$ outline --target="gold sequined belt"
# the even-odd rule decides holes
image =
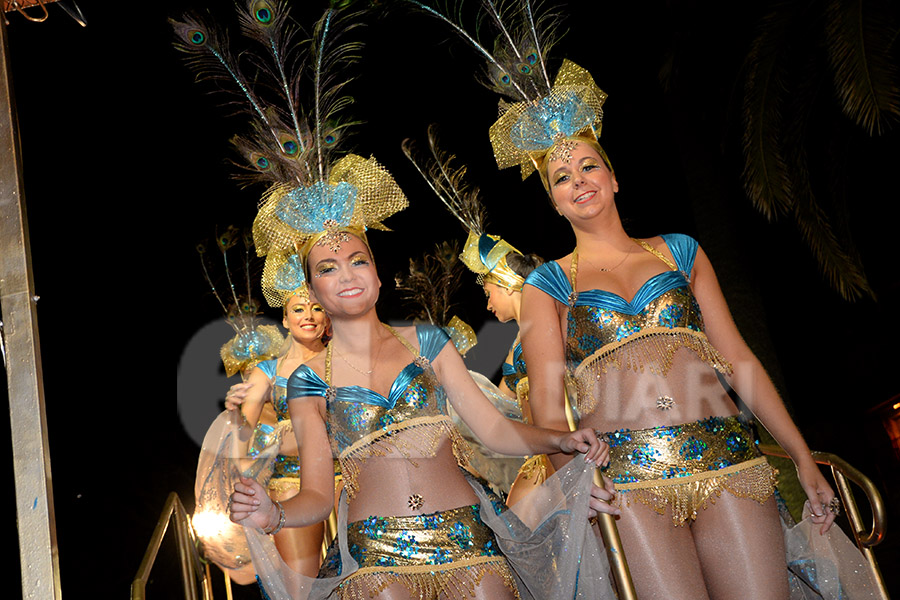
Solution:
[[[661,514],[669,507],[676,525],[697,517],[698,508],[704,508],[725,490],[739,497],[748,497],[762,503],[773,494],[775,482],[775,472],[761,455],[755,444],[749,424],[738,417],[712,417],[691,423],[643,430],[623,430],[599,434],[610,446],[610,462],[603,475],[611,480],[619,493],[619,503],[635,500],[652,507]]]

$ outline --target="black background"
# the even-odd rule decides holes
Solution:
[[[174,356],[180,368],[186,344],[200,328],[222,316],[203,279],[194,247],[218,227],[251,223],[260,190],[240,190],[231,178],[229,137],[241,129],[184,67],[165,19],[199,3],[106,3],[81,1],[89,26],[83,29],[56,7],[41,25],[10,15],[10,59],[19,121],[40,331],[63,593],[123,597],[133,579],[167,495],[174,490],[191,511],[198,444],[185,431],[163,376]],[[568,34],[553,53],[587,67],[608,95],[602,141],[614,164],[621,189],[617,201],[632,236],[681,231],[698,237],[713,262],[742,332],[770,369],[810,446],[843,455],[877,482],[897,523],[897,463],[880,423],[865,411],[896,396],[898,277],[895,244],[897,131],[869,139],[845,118],[827,89],[816,101],[817,128],[809,134],[811,144],[835,149],[849,193],[847,222],[878,300],[843,301],[825,282],[790,218],[771,223],[755,212],[740,188],[740,82],[743,60],[766,6],[732,7],[730,2],[569,3]],[[496,170],[486,132],[497,113],[495,96],[474,81],[475,55],[429,17],[381,7],[361,34],[367,45],[350,90],[357,100],[352,113],[366,122],[353,140],[355,152],[378,157],[410,197],[410,207],[386,222],[395,232],[370,234],[384,284],[379,310],[382,319],[403,319],[408,313],[391,289],[394,274],[439,241],[463,238],[462,231],[439,206],[399,150],[404,137],[423,139],[430,122],[441,126],[443,145],[469,163],[471,180],[483,188],[492,231],[525,250],[553,259],[570,251],[575,238],[551,208],[536,176],[522,183],[516,169]],[[156,598],[179,595],[173,545],[166,541],[148,590]],[[489,318],[480,289],[462,286],[457,313],[478,330]],[[897,538],[890,534],[877,553],[891,586],[896,587]],[[722,198],[715,210],[698,211],[692,198],[700,185],[717,188]],[[309,1],[294,11],[298,21],[310,25],[321,13],[322,3]],[[711,226],[729,231],[730,248],[708,243],[701,233]],[[816,177],[828,181],[827,160],[818,159]],[[7,517],[7,548],[13,550],[12,519]],[[228,15],[224,1],[215,9]]]

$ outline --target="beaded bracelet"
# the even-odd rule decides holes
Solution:
[[[283,527],[285,523],[285,512],[282,505],[279,501],[273,501],[273,504],[278,507],[279,513],[279,521],[277,525],[272,529],[267,528],[263,530],[265,534],[273,535],[278,533]]]

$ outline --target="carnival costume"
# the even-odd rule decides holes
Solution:
[[[700,311],[689,284],[697,243],[685,235],[662,236],[675,262],[641,240],[634,241],[666,263],[668,269],[645,283],[630,302],[603,289],[576,292],[578,249],[573,252],[569,278],[555,261],[539,266],[525,283],[542,290],[568,309],[565,349],[567,385],[573,381],[579,415],[588,417],[598,406],[597,390],[617,372],[648,372],[665,379],[676,359],[702,365],[712,373],[729,374],[731,367],[705,337]],[[606,96],[587,70],[565,59],[551,85],[547,62],[556,24],[553,14],[536,17],[528,0],[501,6],[483,2],[478,20],[495,23],[499,32],[491,52],[459,23],[416,0],[407,1],[446,23],[486,61],[484,84],[504,97],[499,106],[500,117],[488,131],[499,168],[518,166],[523,180],[536,169],[547,192],[550,188],[545,168],[553,159],[567,162],[579,142],[594,149],[612,173],[613,166],[599,142]],[[614,480],[620,502],[638,501],[661,513],[669,508],[675,526],[683,525],[723,492],[763,502],[774,493],[775,473],[756,448],[749,424],[734,416],[715,416],[692,423],[647,429],[608,431],[603,435],[612,448],[606,475]],[[832,530],[826,538],[812,533],[809,521],[784,529],[792,598],[823,597],[827,598],[872,597],[875,588],[868,579],[866,563],[840,531]],[[689,399],[660,394],[648,400],[663,412]]]
[[[384,227],[380,221],[407,206],[405,197],[390,175],[375,160],[348,155],[338,159],[334,154],[336,135],[344,132],[335,114],[350,101],[339,93],[345,81],[336,76],[359,46],[335,41],[335,36],[353,27],[351,21],[330,9],[316,25],[307,62],[314,87],[309,119],[300,117],[295,91],[300,88],[283,55],[294,46],[281,3],[251,2],[241,20],[243,33],[261,42],[274,59],[277,68],[261,69],[259,75],[286,105],[280,112],[263,107],[251,82],[241,71],[239,59],[250,55],[229,53],[223,36],[194,18],[175,25],[183,46],[195,62],[235,82],[256,123],[253,135],[236,140],[254,168],[252,178],[270,184],[254,224],[254,240],[258,253],[266,256],[266,272],[275,275],[296,257],[301,269],[310,250],[317,245],[337,252],[354,235],[367,244],[366,229]],[[612,597],[593,592],[609,585],[604,572],[595,572],[597,546],[595,538],[581,526],[588,514],[591,466],[578,459],[541,496],[540,503],[518,517],[510,511],[498,516],[489,496],[473,484],[480,508],[462,507],[432,515],[420,523],[394,520],[399,544],[413,528],[428,534],[441,518],[453,522],[431,539],[431,552],[414,560],[418,563],[431,559],[430,571],[454,571],[442,593],[455,595],[467,591],[488,572],[497,573],[507,585],[517,584],[523,598],[576,597],[576,591],[593,598]],[[371,591],[364,583],[388,576],[386,571],[365,561],[381,545],[361,539],[347,523],[347,498],[379,493],[377,489],[358,489],[358,468],[363,460],[378,460],[378,451],[402,448],[403,452],[422,452],[449,439],[461,461],[463,446],[447,415],[436,410],[443,402],[443,392],[435,384],[429,362],[446,343],[445,333],[423,327],[414,360],[398,378],[389,399],[364,389],[326,387],[331,423],[373,423],[365,414],[341,413],[342,408],[381,412],[379,405],[405,397],[396,418],[409,409],[412,422],[381,423],[392,435],[373,432],[371,441],[348,438],[334,430],[329,437],[344,465],[347,484],[339,501],[337,539],[326,571],[314,580],[292,571],[281,559],[267,533],[249,524],[244,527],[257,575],[265,594],[271,599],[325,598],[356,590],[369,596]],[[513,573],[493,550],[489,532],[478,521],[491,522],[502,550],[513,554],[521,570]],[[435,597],[440,579],[424,575],[405,580],[422,597]],[[540,568],[548,559],[557,562],[559,568],[548,570]],[[428,498],[410,498],[410,506],[427,504]],[[425,447],[393,444],[425,440]],[[349,390],[351,398],[346,406],[341,402]],[[577,573],[584,573],[586,581],[579,584]],[[295,392],[289,378],[289,397]],[[423,416],[414,405],[421,401]],[[357,402],[362,397],[372,406]]]

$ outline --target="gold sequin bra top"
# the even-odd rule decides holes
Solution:
[[[416,326],[419,352],[393,329],[385,325],[410,352],[414,358],[396,377],[387,397],[362,386],[331,386],[330,353],[326,355],[326,373],[325,381],[306,365],[302,365],[288,380],[288,398],[319,396],[326,398],[329,438],[334,456],[339,460],[349,498],[353,498],[358,490],[358,475],[362,460],[398,452],[407,457],[432,456],[447,437],[452,441],[454,454],[461,465],[467,464],[468,446],[453,424],[447,410],[445,392],[438,382],[430,363],[435,359],[450,338],[442,329],[429,325]]]
[[[587,374],[598,378],[609,369],[641,371],[645,369],[663,375],[667,374],[676,350],[686,347],[719,372],[731,374],[731,366],[709,342],[704,332],[702,314],[689,286],[689,279],[698,247],[697,241],[687,235],[669,234],[661,236],[674,257],[674,262],[645,242],[634,240],[666,264],[670,269],[652,277],[644,283],[630,301],[614,293],[603,290],[574,291],[577,268],[577,253],[573,255],[571,281],[555,261],[547,262],[534,271],[526,281],[569,307],[566,346],[567,368],[579,383],[588,379]],[[583,413],[591,411],[596,405],[587,386],[579,385],[578,409]]]

